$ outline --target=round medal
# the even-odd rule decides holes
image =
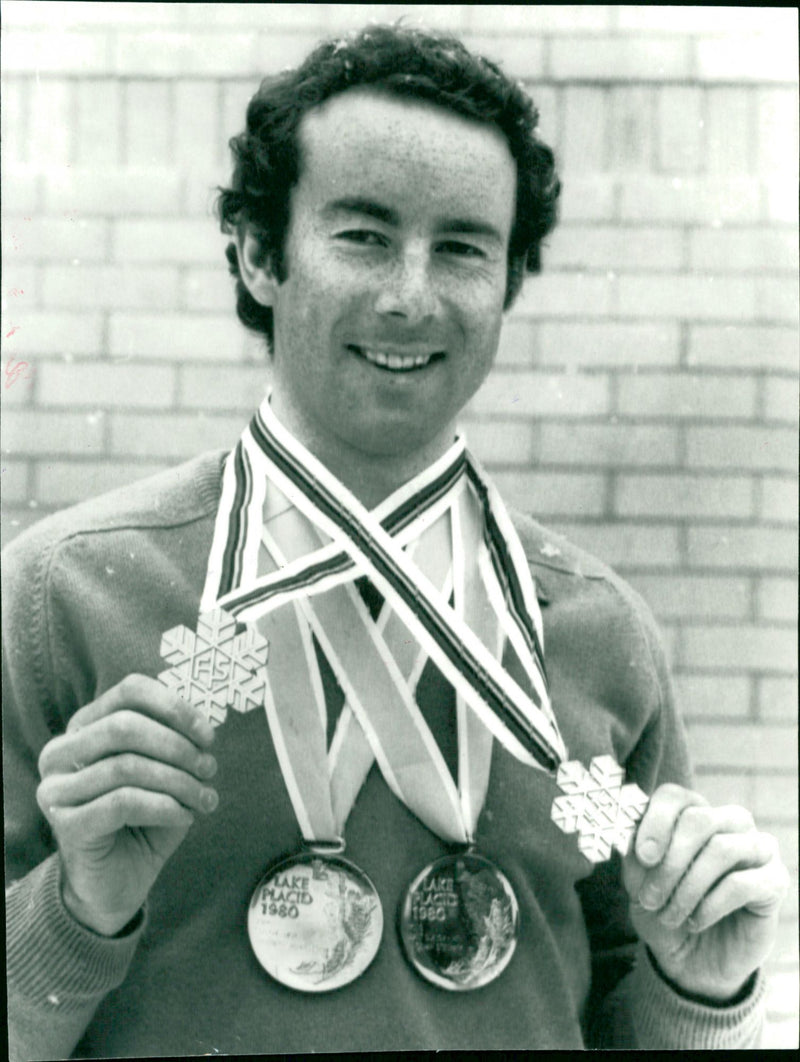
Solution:
[[[471,851],[440,858],[422,870],[408,888],[400,913],[399,928],[404,949],[409,960],[419,974],[439,987],[457,991],[477,989],[497,978],[507,966],[515,950],[519,920],[518,904],[511,886],[504,874],[488,860]]]
[[[269,869],[253,894],[248,913],[248,931],[252,947],[259,962],[272,977],[286,986],[305,992],[323,992],[339,988],[360,976],[372,961],[379,948],[383,926],[381,903],[374,885],[360,869],[341,857],[302,852],[290,857]]]

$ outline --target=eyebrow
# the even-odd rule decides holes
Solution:
[[[329,202],[323,207],[322,214],[327,217],[341,213],[355,213],[373,217],[388,225],[397,227],[400,223],[400,216],[395,210],[363,197],[343,197]],[[484,236],[502,245],[504,239],[497,228],[486,222],[472,218],[443,218],[435,226],[437,232],[470,234]]]

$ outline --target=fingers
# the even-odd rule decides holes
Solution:
[[[169,765],[130,752],[106,758],[74,773],[51,774],[43,780],[37,792],[37,800],[46,817],[52,821],[55,808],[86,804],[116,789],[143,789],[168,795],[188,809],[206,813],[217,807],[218,797],[214,789],[204,786],[193,775]]]
[[[677,785],[666,784],[659,787],[652,795],[638,828],[632,850],[624,862],[624,878],[627,889],[632,896],[638,896],[646,877],[648,868],[659,866],[669,848],[675,827],[682,813],[688,808],[694,806],[708,806],[708,802],[699,794]]]
[[[40,755],[39,770],[43,778],[53,773],[78,771],[104,757],[126,752],[133,752],[169,763],[200,777],[211,778],[216,768],[213,759],[205,752],[215,738],[214,729],[202,715],[156,680],[142,675],[130,675],[77,712],[70,720],[65,733],[47,744]]]
[[[122,787],[109,792],[86,804],[72,807],[55,807],[51,809],[52,822],[62,844],[83,846],[90,837],[110,837],[125,827],[167,827],[188,829],[194,821],[193,813],[169,795],[128,787]]]
[[[148,676],[132,674],[102,694],[98,698],[75,713],[68,723],[67,732],[74,732],[116,712],[126,709],[136,711],[164,724],[204,748],[209,747],[214,740],[215,732],[213,726],[194,708],[158,681]]]
[[[769,835],[760,834],[762,852],[769,852],[769,857],[762,865],[734,872],[725,877],[697,906],[688,922],[691,932],[700,933],[719,922],[733,912],[745,908],[752,914],[770,917],[782,903],[789,886],[789,874],[779,857],[777,842]]]

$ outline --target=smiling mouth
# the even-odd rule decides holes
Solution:
[[[424,368],[433,362],[440,360],[445,357],[445,351],[438,351],[409,355],[390,353],[374,348],[366,348],[353,344],[347,344],[347,349],[369,363],[385,371],[397,373],[408,373]]]

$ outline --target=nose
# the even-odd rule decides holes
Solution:
[[[427,251],[420,249],[410,250],[396,258],[392,268],[383,280],[376,304],[376,310],[379,314],[398,317],[410,324],[421,323],[436,313],[438,301],[429,267]]]

